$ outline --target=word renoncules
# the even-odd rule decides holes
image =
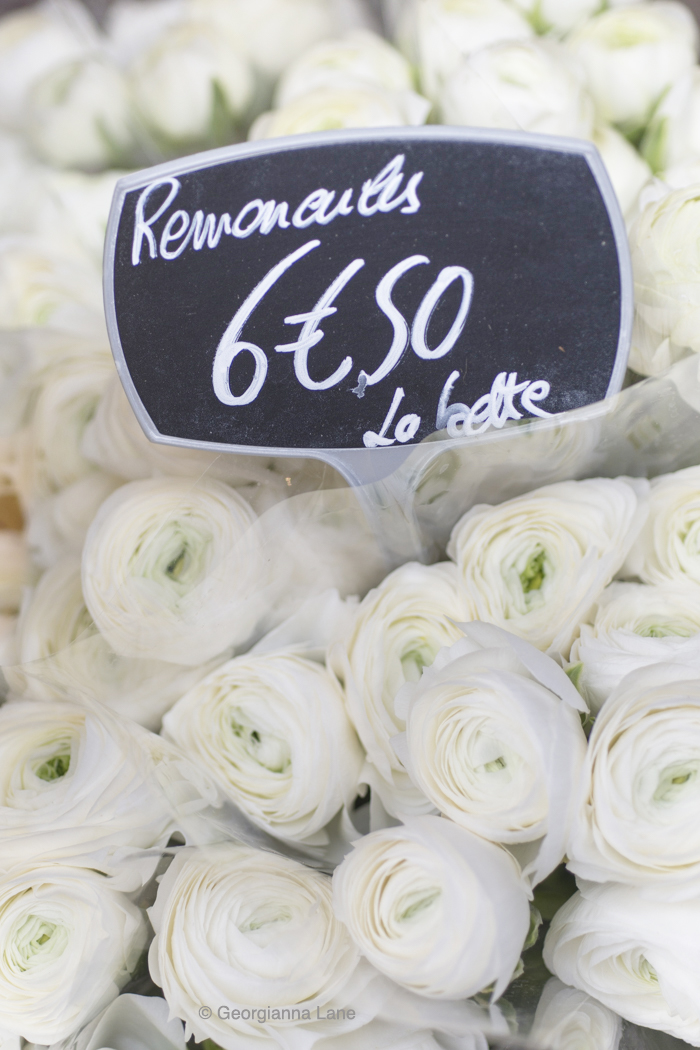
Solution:
[[[248,1020],[262,1024],[271,1021],[294,1021],[327,1020],[334,1021],[355,1020],[356,1012],[353,1008],[343,1009],[326,1008],[323,1012],[318,1006],[313,1009],[284,1007],[275,1008],[269,1007],[233,1008],[223,1005],[217,1008],[217,1017],[222,1020]],[[207,1016],[211,1016],[211,1011],[207,1008]]]
[[[191,216],[185,209],[178,209],[169,215],[158,241],[153,230],[155,223],[165,216],[181,189],[180,181],[172,176],[151,182],[139,196],[135,210],[135,221],[132,245],[132,266],[140,265],[144,239],[148,247],[150,258],[177,259],[189,245],[196,251],[216,248],[225,234],[242,240],[257,232],[266,236],[276,229],[305,229],[314,224],[326,226],[339,217],[347,217],[356,210],[362,216],[367,217],[400,209],[401,214],[412,215],[419,211],[421,203],[416,193],[424,173],[418,172],[410,177],[402,190],[404,154],[399,154],[382,169],[377,176],[363,183],[356,205],[352,204],[354,189],[344,190],[336,204],[336,191],[319,188],[308,194],[291,215],[289,203],[255,199],[246,203],[234,220],[228,212],[219,215],[198,210]],[[167,188],[169,193],[152,214],[146,217],[146,207],[155,190]]]

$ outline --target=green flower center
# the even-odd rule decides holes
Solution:
[[[40,764],[35,770],[36,776],[40,779],[47,782],[57,780],[65,776],[70,767],[71,756],[69,752],[64,752],[56,755]]]
[[[539,591],[544,581],[546,575],[545,568],[545,562],[546,556],[544,550],[540,548],[530,556],[524,570],[519,577],[524,595],[534,591]]]

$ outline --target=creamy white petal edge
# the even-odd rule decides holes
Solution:
[[[592,624],[581,624],[579,637],[574,642],[570,654],[568,670],[580,691],[594,711],[598,711],[610,694],[631,671],[657,663],[675,662],[694,667],[700,672],[700,587],[680,581],[656,585],[613,583],[599,596]]]
[[[617,478],[597,478],[580,481],[567,481],[549,485],[494,507],[476,505],[454,526],[447,553],[456,562],[479,619],[497,624],[541,649],[567,656],[580,623],[585,619],[599,594],[618,572],[647,515],[648,482],[643,479]]]
[[[242,656],[222,665],[181,698],[164,718],[163,735],[178,744],[191,759],[201,762],[216,778],[225,794],[258,826],[277,838],[314,846],[328,843],[328,835],[323,829],[343,806],[350,808],[356,796],[364,754],[347,715],[342,693],[334,677],[322,666],[291,651]]]
[[[556,978],[551,978],[546,984],[538,1003],[529,1038],[535,1045],[550,1046],[559,1050],[617,1050],[622,1034],[622,1022],[619,1016],[586,993],[565,985]]]
[[[566,983],[586,992],[631,1022],[668,1033],[695,1046],[700,1046],[700,941],[697,934],[700,923],[700,900],[664,902],[647,898],[641,889],[609,883],[598,886],[585,882],[578,891],[555,915],[545,940],[544,960],[549,970]]]
[[[638,576],[644,583],[659,584],[671,582],[688,582],[700,584],[700,465],[656,477],[651,481],[649,515],[624,564],[621,576]]]
[[[108,880],[94,871],[61,865],[32,867],[18,874],[0,878],[0,1030],[19,1033],[28,1041],[47,1045],[69,1036],[114,999],[134,968],[146,941],[146,925],[142,914],[126,895],[110,888]]]
[[[493,625],[477,622],[461,626],[465,636],[450,648],[442,650],[417,683],[405,685],[396,698],[397,714],[406,719],[406,733],[394,741],[414,782],[443,815],[483,838],[509,845],[519,860],[528,879],[535,885],[550,873],[564,856],[579,795],[581,772],[586,752],[586,741],[578,714],[586,706],[562,669],[551,659],[518,638]]]
[[[42,576],[34,590],[26,593],[17,628],[16,645],[11,664],[3,667],[3,673],[16,694],[38,699],[97,700],[118,713],[156,731],[160,728],[162,716],[178,698],[215,667],[215,660],[192,668],[146,658],[131,658],[116,655],[95,626],[86,607],[82,592],[80,562],[72,557],[58,562]]]
[[[368,593],[360,604],[353,625],[330,650],[328,662],[344,685],[349,715],[367,752],[368,763],[363,776],[381,798],[384,806],[390,814],[429,812],[432,807],[414,787],[392,745],[392,739],[404,729],[404,720],[395,714],[394,703],[397,692],[406,681],[418,681],[424,667],[431,664],[440,649],[462,637],[456,623],[473,618],[473,608],[454,565],[447,562],[428,567],[415,563],[407,563],[388,575],[378,587]]]
[[[176,826],[175,814],[160,785],[156,767],[162,759],[152,745],[165,748],[156,737],[94,705],[92,709],[69,702],[12,701],[0,708],[0,870],[5,872],[47,860],[93,868],[138,885],[150,876],[155,861],[146,857],[142,864],[139,851],[164,846]]]
[[[439,816],[416,817],[406,825],[374,832],[360,839],[333,875],[333,898],[336,914],[344,921],[363,955],[381,972],[404,987],[425,996],[443,999],[469,997],[492,984],[494,999],[506,988],[520,957],[529,925],[529,889],[512,857],[502,848],[482,840]]]
[[[582,878],[642,885],[669,899],[696,895],[700,886],[700,832],[696,815],[700,798],[700,680],[694,667],[663,663],[638,670],[625,677],[600,710],[591,734],[583,770],[581,802],[569,847],[569,867]]]
[[[245,1037],[273,1036],[283,1046],[305,1048],[323,1034],[339,1034],[373,1019],[359,1008],[359,997],[375,974],[362,960],[345,927],[332,913],[330,878],[296,862],[274,854],[227,843],[195,851],[182,851],[174,860],[159,886],[157,900],[148,913],[156,933],[148,954],[151,976],[161,986],[172,1013],[185,1021],[187,1038],[193,1033],[198,1041],[211,1037],[225,1050],[237,1050]],[[208,1018],[199,1013],[201,1008],[220,1006],[249,1011],[245,1018],[219,1016],[218,1010]],[[330,1009],[357,1008],[353,1019],[323,1021]],[[250,1017],[251,1010],[268,1008],[278,1011],[278,1017]]]
[[[165,478],[132,482],[117,490],[101,507],[87,534],[82,561],[83,593],[92,618],[114,651],[123,656],[155,658],[178,664],[197,665],[246,640],[254,630],[264,603],[265,578],[259,543],[253,528],[256,517],[247,503],[235,491],[215,481]]]

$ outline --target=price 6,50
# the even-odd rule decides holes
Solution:
[[[394,331],[392,343],[383,361],[371,374],[361,369],[353,393],[362,398],[367,388],[386,378],[399,363],[410,341],[415,354],[426,361],[444,357],[455,345],[465,326],[473,294],[473,278],[471,272],[460,266],[450,266],[442,269],[419,305],[411,328],[391,299],[394,286],[401,277],[415,266],[429,264],[430,260],[423,255],[412,255],[391,268],[377,285],[375,296],[378,306],[391,322]],[[322,243],[318,240],[311,240],[276,264],[251,292],[233,317],[218,345],[213,364],[212,379],[214,393],[221,403],[231,406],[243,406],[254,402],[264,385],[268,368],[268,357],[258,345],[240,339],[244,326],[268,292],[288,269]],[[275,345],[276,353],[294,353],[294,372],[299,383],[308,390],[326,390],[335,386],[348,376],[353,367],[353,357],[347,356],[331,375],[321,380],[314,380],[309,373],[309,353],[325,336],[319,325],[322,320],[337,312],[334,302],[342,290],[365,265],[365,260],[358,258],[348,265],[330,285],[310,311],[285,317],[285,324],[302,326],[297,339],[293,342]],[[456,281],[462,282],[462,296],[454,321],[439,345],[431,349],[427,343],[428,329],[432,315],[446,289]],[[245,351],[252,355],[255,363],[255,373],[247,388],[238,395],[231,390],[231,368],[238,355]]]

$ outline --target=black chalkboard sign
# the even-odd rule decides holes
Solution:
[[[105,295],[109,333],[120,374],[142,425],[152,440],[233,450],[308,452],[409,446],[444,428],[451,436],[476,434],[518,418],[539,418],[596,402],[621,388],[632,322],[631,272],[623,221],[600,157],[590,143],[504,132],[432,127],[331,133],[236,146],[188,158],[125,177],[117,185],[108,232],[105,262]]]

